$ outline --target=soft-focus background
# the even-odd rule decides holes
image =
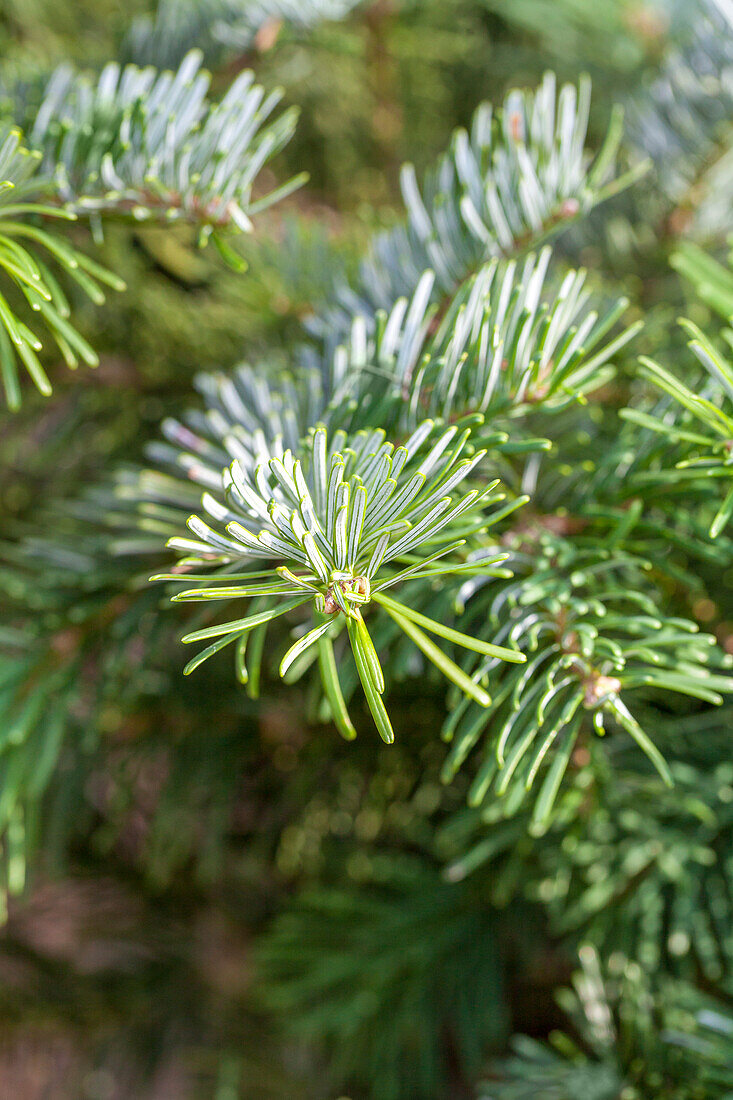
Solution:
[[[560,1021],[552,990],[568,978],[574,960],[537,935],[540,915],[527,903],[502,911],[466,904],[478,956],[457,960],[449,942],[420,968],[424,935],[440,938],[445,907],[461,906],[478,883],[449,889],[422,854],[437,824],[466,797],[462,783],[441,789],[440,700],[410,686],[393,702],[400,742],[388,750],[368,736],[346,746],[330,729],[304,729],[299,695],[271,686],[258,710],[233,684],[228,663],[213,664],[204,678],[181,679],[181,652],[170,631],[159,633],[152,605],[120,662],[99,651],[77,674],[90,690],[75,701],[73,768],[50,798],[42,857],[0,936],[0,1096],[22,1100],[336,1099],[342,1079],[355,1099],[372,1096],[378,1068],[357,1027],[330,1018],[306,983],[278,982],[284,926],[276,921],[297,896],[303,957],[342,937],[358,964],[374,968],[372,990],[402,1022],[396,1033],[403,1044],[410,1015],[432,1003],[436,985],[453,1012],[483,1014],[479,1065],[515,1031],[543,1036]],[[280,84],[302,113],[296,135],[272,171],[279,178],[307,169],[309,185],[262,217],[243,248],[250,268],[245,276],[227,269],[213,251],[198,252],[184,232],[110,227],[95,255],[125,278],[129,289],[98,308],[80,303],[75,318],[103,359],[94,374],[54,370],[54,398],[46,403],[28,391],[19,415],[0,414],[0,512],[3,524],[21,529],[41,501],[69,496],[101,471],[139,455],[163,416],[191,403],[195,373],[252,358],[282,364],[311,309],[327,300],[340,266],[350,269],[373,228],[389,224],[399,209],[398,166],[410,159],[421,173],[483,98],[497,102],[509,86],[536,84],[549,67],[563,80],[588,71],[594,80],[592,139],[607,125],[610,105],[653,77],[668,46],[670,15],[644,0],[378,0],[358,5],[348,17],[299,29],[268,18],[238,52],[200,42],[220,89],[240,67],[252,67],[267,88]],[[129,48],[131,20],[154,9],[138,0],[1,0],[0,31],[3,65],[15,73],[66,59],[95,68]],[[414,1050],[391,1053],[429,1073],[436,1043],[454,1071],[444,1096],[460,1098],[474,1094],[450,1048],[455,1039],[438,1019],[434,1033],[414,1035]],[[410,894],[421,880],[426,906],[417,932],[401,919],[394,866],[383,898],[379,891],[379,860],[393,857]],[[654,302],[667,292],[670,274],[661,264],[658,271],[626,273],[624,283]],[[361,882],[367,867],[370,883],[357,912],[345,912],[339,881]],[[430,1086],[408,1080],[399,1096],[430,1096]],[[395,947],[373,961],[371,936]],[[491,952],[501,942],[501,965]]]

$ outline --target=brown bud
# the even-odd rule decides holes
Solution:
[[[324,599],[324,613],[328,615],[336,615],[340,610],[339,605],[335,599],[333,593],[333,589],[329,588],[326,593]]]
[[[619,693],[622,685],[618,678],[604,675],[598,673],[594,673],[585,684],[584,703],[587,708],[595,708],[605,696]]]

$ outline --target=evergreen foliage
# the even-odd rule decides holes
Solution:
[[[263,49],[271,48],[271,38],[276,39],[284,25],[289,31],[302,32],[324,20],[338,20],[346,17],[360,0],[277,0],[266,3],[262,0],[160,0],[154,15],[139,16],[133,23],[122,49],[138,64],[176,67],[191,48],[203,49],[209,64],[220,62],[223,55],[243,53],[258,45],[258,35]]]
[[[593,947],[586,944],[579,950],[583,968],[575,977],[573,990],[563,990],[562,1002],[577,1029],[582,1045],[564,1032],[552,1036],[552,1047],[521,1037],[514,1041],[515,1055],[505,1066],[506,1078],[499,1084],[487,1083],[480,1093],[482,1100],[522,1100],[531,1096],[544,1099],[592,1097],[596,1100],[609,1100],[621,1096],[636,1100],[651,1094],[661,1100],[724,1098],[733,1082],[730,1043],[731,1017],[721,1006],[688,987],[667,981],[657,990],[652,990],[635,963],[613,968],[611,974],[603,974]]]
[[[295,128],[294,111],[285,112],[275,123],[265,124],[281,97],[277,91],[266,96],[247,71],[235,79],[220,102],[213,104],[206,99],[211,77],[201,69],[201,52],[193,51],[186,55],[173,73],[110,63],[94,82],[65,65],[55,71],[38,97],[34,88],[21,85],[11,92],[12,115],[27,131],[29,144],[42,153],[41,168],[54,180],[60,202],[73,212],[126,214],[140,221],[161,215],[167,220],[190,219],[210,234],[215,228],[252,229],[249,215],[273,202],[276,196],[263,196],[256,204],[251,201],[252,185],[263,164],[280,150]]]
[[[19,131],[6,125],[0,141],[0,175],[2,182],[0,196],[0,265],[14,289],[34,312],[40,314],[69,367],[76,368],[81,360],[92,366],[98,365],[98,357],[88,343],[69,322],[70,310],[68,299],[46,263],[50,258],[97,304],[104,301],[103,284],[118,290],[124,289],[123,281],[42,227],[27,223],[32,216],[74,220],[74,212],[45,205],[31,198],[42,186],[37,177],[41,159],[22,144]],[[42,347],[41,339],[20,319],[6,295],[0,296],[0,373],[9,407],[16,411],[21,401],[18,374],[18,359],[22,362],[41,394],[50,395],[51,384],[37,354]]]
[[[297,119],[270,82],[294,80],[311,46],[368,54],[383,138],[411,97],[396,90],[390,42],[422,48],[444,18],[434,4],[164,0],[109,47],[120,55],[92,76],[67,62],[31,71],[27,58],[2,75],[0,158],[0,366],[8,404],[0,440],[0,496],[8,515],[0,546],[0,851],[8,936],[22,936],[23,905],[45,873],[136,883],[153,936],[111,967],[107,1006],[126,1027],[124,1091],[150,1097],[142,1068],[189,1047],[185,1095],[527,1100],[723,1100],[733,1089],[730,1001],[733,770],[728,758],[733,656],[731,581],[733,494],[733,280],[729,260],[733,13],[725,0],[633,10],[615,0],[596,27],[575,2],[450,0],[457,71],[476,35],[498,67],[489,102],[456,105],[434,143],[432,167],[396,169],[403,145],[381,145],[380,170],[400,184],[404,215],[331,213],[282,155]],[[157,924],[175,944],[145,1059],[133,1054],[142,983],[161,988],[139,960],[156,956]],[[526,59],[554,57],[570,33],[599,75],[599,98],[585,76],[567,82]],[[56,349],[69,366],[100,363],[101,384],[56,376]],[[19,410],[21,366],[54,402]],[[527,65],[532,87],[505,86],[503,58]],[[606,34],[632,60],[604,59]],[[145,346],[165,348],[158,363],[139,355]],[[625,73],[644,70],[631,96]],[[193,251],[210,238],[219,256]],[[15,1014],[12,989],[0,1013]]]
[[[229,262],[241,263],[221,236],[227,229],[245,233],[252,228],[250,216],[288,194],[303,181],[297,178],[253,202],[252,185],[265,163],[281,149],[292,133],[296,119],[292,109],[265,125],[280,97],[277,91],[266,96],[248,71],[236,78],[220,103],[210,104],[206,98],[211,77],[201,70],[201,53],[189,52],[174,74],[109,63],[94,86],[87,77],[62,64],[46,82],[21,82],[5,91],[6,114],[25,130],[28,149],[20,143],[18,130],[6,124],[2,147],[3,223],[3,268],[28,301],[31,309],[41,313],[68,365],[75,369],[81,360],[94,367],[99,356],[68,322],[70,308],[66,295],[48,269],[24,244],[46,251],[96,304],[105,301],[100,282],[121,291],[125,283],[42,226],[27,224],[29,217],[75,220],[82,213],[101,231],[101,215],[119,215],[139,222],[159,217],[169,223],[184,219],[197,226],[201,243],[211,238]],[[3,299],[0,362],[8,405],[16,410],[20,403],[16,356],[21,359],[41,394],[51,394],[51,384],[37,354],[42,343]],[[44,205],[32,199],[40,193],[48,198]]]
[[[643,174],[646,164],[613,178],[621,130],[622,111],[614,114],[601,149],[592,161],[585,148],[591,92],[588,79],[557,89],[555,76],[548,72],[537,91],[512,90],[496,114],[486,102],[474,114],[469,131],[455,130],[450,148],[427,175],[421,192],[412,166],[403,166],[400,179],[406,214],[405,223],[376,236],[360,270],[357,285],[340,293],[349,316],[370,316],[380,309],[389,310],[397,298],[412,295],[426,271],[433,272],[432,298],[455,295],[467,277],[492,256],[513,256],[541,243]],[[322,330],[333,335],[338,320],[328,314]]]

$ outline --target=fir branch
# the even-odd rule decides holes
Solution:
[[[627,692],[641,689],[645,692],[673,691],[716,704],[733,688],[733,677],[721,673],[733,660],[716,649],[714,637],[699,634],[696,623],[658,614],[658,595],[644,578],[651,565],[617,551],[585,550],[568,541],[541,531],[510,537],[504,544],[512,549],[508,564],[515,577],[486,590],[480,578],[466,580],[457,598],[467,626],[488,621],[497,643],[515,645],[529,657],[524,669],[502,670],[490,659],[480,664],[473,678],[486,683],[494,698],[491,709],[478,713],[466,699],[459,703],[446,721],[443,736],[452,746],[442,774],[446,781],[452,778],[478,743],[484,750],[468,796],[472,806],[484,805],[489,795],[503,797],[507,816],[515,813],[534,786],[539,783],[530,828],[539,835],[547,829],[560,785],[575,751],[589,733],[604,736],[607,722],[629,734],[668,784],[672,775],[659,750],[626,705]]]
[[[725,320],[729,322],[733,319],[733,272],[730,267],[733,257],[729,256],[728,266],[724,266],[698,245],[691,241],[681,241],[670,259],[673,268],[692,283],[699,298],[706,303]],[[728,243],[733,246],[733,238]]]
[[[467,451],[470,430],[440,429],[427,420],[396,450],[380,429],[348,436],[342,431],[329,438],[323,427],[311,432],[305,463],[280,445],[268,459],[257,462],[234,460],[223,478],[226,506],[207,491],[201,500],[209,516],[226,528],[226,536],[196,515],[187,521],[194,538],[173,537],[168,544],[186,554],[185,565],[219,564],[244,567],[234,582],[228,568],[172,597],[176,601],[261,600],[263,606],[248,616],[187,634],[186,643],[219,638],[187,666],[188,673],[228,642],[243,639],[251,630],[309,602],[315,617],[280,662],[281,677],[314,643],[329,644],[345,623],[361,683],[381,737],[391,743],[394,735],[381,698],[385,685],[380,661],[363,616],[370,602],[379,603],[437,667],[482,706],[489,705],[489,695],[424,634],[424,630],[499,660],[524,661],[520,652],[463,635],[385,595],[383,590],[409,577],[414,581],[437,574],[433,562],[441,561],[439,572],[449,574],[462,564],[449,557],[465,543],[457,534],[492,522],[486,505],[504,500],[496,480],[456,498],[455,491],[486,455]],[[505,556],[499,553],[481,564],[489,576]],[[247,574],[248,563],[260,559],[269,568]],[[388,563],[406,562],[407,569],[384,573]]]
[[[418,412],[447,417],[480,411],[495,426],[502,414],[517,422],[533,407],[548,413],[584,399],[586,394],[604,385],[612,375],[611,360],[640,329],[640,323],[631,326],[607,339],[629,302],[622,298],[600,318],[596,310],[588,308],[590,293],[585,287],[586,271],[568,271],[554,296],[550,296],[543,284],[553,254],[547,247],[536,256],[531,254],[520,264],[491,262],[455,296],[414,373],[402,381],[408,397],[408,422]]]
[[[613,1100],[622,1096],[640,1100],[654,1095],[655,1100],[725,1100],[733,1083],[733,1022],[727,1007],[688,984],[651,980],[638,964],[618,955],[602,967],[597,953],[589,942],[578,951],[582,968],[573,978],[573,988],[562,990],[557,998],[572,1023],[572,1032],[555,1032],[547,1044],[521,1036],[513,1039],[514,1055],[499,1066],[478,1092],[482,1100]]]
[[[198,226],[204,239],[218,231],[248,232],[252,216],[301,184],[301,176],[254,201],[252,187],[263,165],[285,145],[295,128],[295,112],[289,109],[273,121],[269,119],[282,95],[278,90],[267,95],[250,72],[241,72],[218,104],[207,100],[211,77],[201,68],[202,54],[195,50],[188,53],[174,73],[109,63],[95,82],[65,64],[54,72],[38,100],[21,87],[8,93],[14,117],[27,131],[29,145],[42,153],[41,170],[53,178],[64,209],[88,216],[117,215],[139,220],[185,221]]]
[[[321,1046],[327,1055],[328,1081],[334,1092],[350,1086],[372,1100],[395,1100],[406,1095],[421,1100],[445,1095],[457,1078],[463,1087],[478,1074],[480,1052],[488,1040],[500,1038],[505,1024],[498,1004],[502,969],[495,949],[497,913],[481,903],[471,884],[448,887],[427,859],[386,854],[365,856],[359,882],[350,888],[342,881],[305,890],[276,918],[261,942],[257,958],[259,997],[264,1005],[281,1016],[290,1036]],[[444,1040],[458,1014],[466,1022],[448,1048]]]
[[[673,227],[679,231],[694,213],[696,189],[725,146],[733,107],[730,78],[733,71],[733,14],[725,0],[699,0],[689,7],[694,16],[680,46],[671,51],[659,76],[632,97],[628,107],[629,138],[639,156],[651,157],[655,167],[655,190],[659,190],[677,207],[671,218]]]
[[[81,360],[91,367],[98,364],[98,355],[70,322],[70,304],[49,264],[58,267],[97,305],[105,301],[104,286],[124,290],[124,282],[68,244],[56,231],[37,225],[39,217],[73,221],[76,214],[36,201],[29,201],[29,195],[50,189],[48,181],[39,176],[40,156],[23,146],[18,129],[0,127],[0,267],[16,293],[0,290],[0,374],[9,408],[16,411],[21,403],[18,363],[23,365],[39,391],[45,395],[51,394],[51,383],[38,355],[43,346],[40,336],[19,315],[18,308],[24,306],[43,319],[50,336],[70,368],[76,368]]]
[[[245,53],[254,48],[270,49],[284,24],[292,33],[302,33],[324,21],[344,19],[362,0],[253,0],[159,0],[154,15],[139,16],[134,21],[123,45],[123,55],[139,65],[176,67],[193,47],[203,50],[207,65],[217,65],[228,55]]]
[[[436,277],[430,270],[423,273],[410,300],[398,299],[387,312],[378,311],[373,328],[364,317],[356,316],[344,341],[334,350],[328,345],[319,353],[303,348],[302,365],[321,376],[323,420],[357,429],[377,422],[392,432],[411,431],[427,415],[454,421],[478,412],[490,420],[492,449],[508,454],[549,448],[549,441],[532,437],[525,429],[528,413],[557,413],[607,383],[614,374],[613,360],[640,331],[641,323],[619,325],[629,300],[621,298],[604,309],[593,303],[585,270],[570,270],[552,279],[557,289],[547,285],[553,254],[549,246],[521,262],[492,260],[464,282],[438,322],[433,295]]]
[[[48,647],[22,630],[14,631],[4,627],[0,629],[0,720],[3,732],[0,742],[0,914],[3,920],[7,914],[8,898],[22,893],[26,885],[29,859],[37,842],[43,811],[43,800],[60,760],[68,724],[67,712],[74,696],[80,671],[80,663],[76,653],[71,660],[64,660],[58,647]]]
[[[37,97],[30,87],[19,86],[6,96],[13,116],[21,119],[28,133],[28,149],[21,144],[18,131],[6,126],[0,136],[0,265],[33,311],[42,316],[67,366],[98,365],[98,355],[69,322],[70,309],[67,298],[43,256],[44,251],[97,305],[104,301],[103,285],[124,290],[124,283],[32,218],[73,220],[82,213],[99,229],[102,217],[121,216],[138,220],[186,221],[197,225],[202,242],[211,236],[226,259],[238,262],[221,237],[224,230],[246,231],[251,228],[250,215],[280,199],[301,182],[300,177],[253,202],[251,189],[261,168],[290,139],[296,115],[291,110],[269,123],[280,93],[266,95],[248,72],[240,75],[218,105],[206,101],[210,78],[201,69],[201,54],[192,51],[174,74],[109,64],[95,83],[65,65],[57,70]],[[51,394],[51,384],[38,355],[43,342],[18,316],[14,304],[0,294],[0,374],[10,408],[20,406],[19,359],[43,395]]]
[[[685,457],[676,462],[675,471],[660,471],[653,480],[672,483],[679,490],[692,481],[714,484],[718,491],[719,505],[710,524],[709,535],[715,539],[727,525],[733,512],[733,412],[725,411],[733,400],[733,365],[692,322],[683,320],[681,324],[691,338],[688,346],[711,380],[711,384],[699,393],[692,390],[662,365],[647,357],[641,359],[641,374],[673,399],[687,413],[675,418],[654,416],[633,408],[622,410],[622,417],[685,447]],[[733,348],[733,330],[725,329],[722,338]]]
[[[402,296],[410,297],[426,268],[435,272],[434,301],[445,300],[490,257],[508,257],[532,249],[580,218],[617,191],[627,187],[646,169],[644,165],[619,177],[614,176],[616,155],[621,138],[621,114],[614,113],[602,148],[593,160],[585,150],[591,83],[583,78],[577,87],[567,84],[557,91],[554,74],[548,73],[537,91],[511,90],[498,111],[483,103],[474,114],[470,131],[456,130],[450,148],[428,174],[420,191],[411,165],[402,170],[402,191],[407,213],[407,222],[377,236],[361,268],[356,285],[340,291],[341,309],[334,309],[311,327],[328,338],[335,331],[343,332],[347,317],[359,314],[370,317]]]
[[[535,852],[537,881],[546,883],[543,900],[555,933],[568,938],[580,934],[593,942],[606,958],[619,951],[643,960],[652,973],[672,972],[695,981],[701,974],[711,986],[725,978],[733,952],[731,937],[733,910],[726,886],[732,871],[733,810],[729,795],[732,770],[728,762],[694,762],[694,751],[671,765],[676,787],[668,793],[635,773],[602,775],[594,788],[586,785],[586,805],[580,819],[563,822],[562,828]],[[694,716],[719,760],[725,741],[729,708],[718,717]],[[658,732],[668,743],[684,740],[685,721],[653,712]],[[567,839],[562,853],[556,843],[560,830]],[[622,766],[625,754],[617,754],[616,767]],[[537,884],[528,888],[529,897],[536,896]]]

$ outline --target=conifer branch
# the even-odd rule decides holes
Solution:
[[[176,68],[193,47],[203,50],[207,64],[217,64],[228,55],[244,53],[254,48],[264,50],[271,48],[284,24],[291,33],[302,33],[323,21],[344,19],[362,0],[274,0],[247,2],[240,0],[159,0],[155,14],[135,19],[123,46],[123,53],[137,64]]]
[[[449,149],[427,175],[420,190],[412,166],[406,165],[402,172],[402,192],[407,214],[405,222],[375,237],[355,285],[340,290],[340,305],[311,326],[328,339],[343,331],[348,318],[358,314],[370,318],[401,297],[412,297],[422,273],[429,269],[436,275],[430,297],[445,307],[462,283],[493,257],[510,258],[533,249],[582,217],[603,200],[632,184],[647,168],[642,162],[629,173],[615,177],[616,157],[621,139],[622,115],[617,111],[611,119],[603,147],[593,159],[585,149],[591,83],[583,77],[577,87],[567,83],[558,92],[554,75],[548,72],[537,91],[511,90],[498,111],[483,103],[474,114],[470,131],[456,130]]]
[[[226,535],[196,515],[187,521],[194,538],[174,537],[168,544],[184,553],[183,575],[167,574],[164,579],[187,583],[186,569],[214,564],[239,567],[235,575],[228,567],[174,596],[173,601],[258,600],[258,610],[248,616],[187,634],[185,642],[217,639],[187,665],[187,673],[229,642],[242,641],[251,630],[308,603],[315,618],[305,626],[279,664],[282,677],[295,662],[310,664],[310,649],[323,638],[335,639],[345,623],[358,674],[379,732],[388,743],[395,737],[381,698],[386,687],[382,667],[363,615],[372,601],[381,606],[443,674],[484,707],[491,701],[482,687],[468,677],[423,631],[497,659],[523,662],[522,654],[512,647],[501,647],[461,634],[385,595],[384,590],[405,580],[461,571],[462,561],[450,557],[464,545],[464,536],[492,521],[486,506],[504,500],[496,480],[455,499],[454,492],[486,456],[468,447],[470,430],[437,430],[432,421],[425,421],[401,447],[394,449],[381,430],[364,431],[350,437],[339,431],[329,440],[325,428],[317,428],[310,437],[305,463],[280,445],[266,460],[234,460],[224,476],[225,505],[209,492],[202,497],[203,507],[218,525],[225,525]],[[501,553],[481,562],[482,573],[489,576],[505,557]],[[250,571],[249,563],[259,560],[267,567]],[[328,696],[334,695],[332,685],[323,684]],[[393,561],[392,572],[383,571]]]
[[[662,365],[647,357],[641,359],[641,374],[664,392],[686,412],[675,418],[652,415],[634,408],[624,409],[621,414],[624,418],[665,437],[673,443],[684,447],[684,456],[677,461],[674,471],[664,470],[649,475],[649,481],[672,485],[679,491],[692,482],[701,483],[707,487],[715,486],[718,505],[709,527],[710,538],[716,538],[727,525],[733,513],[733,411],[730,407],[733,396],[733,365],[692,322],[683,320],[681,324],[691,338],[687,344],[711,381],[698,392],[693,391]],[[725,328],[722,338],[733,348],[733,331]]]
[[[18,363],[24,367],[41,393],[47,396],[51,391],[51,383],[38,355],[43,346],[41,338],[19,315],[18,310],[24,306],[43,320],[47,331],[69,367],[76,368],[81,360],[91,367],[98,364],[98,355],[70,322],[70,304],[52,269],[56,266],[97,305],[105,300],[104,287],[123,290],[124,282],[70,245],[55,232],[37,223],[40,218],[62,221],[75,220],[76,214],[30,197],[50,188],[49,182],[39,175],[40,155],[23,146],[18,129],[2,127],[0,131],[0,266],[14,293],[0,287],[0,374],[9,408],[17,411],[21,402]]]
[[[486,589],[480,577],[464,581],[457,600],[467,628],[486,621],[497,643],[514,645],[528,656],[525,668],[505,671],[489,658],[478,665],[473,677],[486,685],[493,698],[492,708],[481,714],[463,699],[447,719],[442,736],[452,745],[442,775],[450,781],[478,743],[485,746],[469,792],[469,803],[483,806],[489,796],[505,798],[506,815],[515,813],[529,792],[539,783],[530,826],[538,834],[547,829],[563,775],[570,765],[576,746],[588,735],[605,736],[607,727],[628,733],[668,785],[673,781],[667,762],[625,703],[629,692],[673,691],[719,705],[733,689],[733,677],[723,672],[733,666],[733,658],[720,653],[711,635],[699,634],[697,625],[680,617],[660,617],[658,596],[644,578],[651,565],[620,552],[588,551],[546,532],[506,539],[513,578]]]
[[[110,62],[95,81],[65,64],[56,70],[37,99],[32,90],[19,87],[11,93],[14,119],[25,128],[30,146],[42,154],[41,171],[53,179],[63,208],[86,216],[117,215],[138,220],[186,221],[198,226],[205,239],[217,231],[249,232],[252,216],[302,183],[302,176],[254,201],[252,187],[263,165],[283,147],[294,131],[296,113],[289,109],[273,121],[269,119],[281,97],[279,90],[266,94],[250,72],[241,72],[218,104],[207,99],[211,77],[202,68],[202,54],[194,49],[184,57],[174,73]]]
[[[572,1026],[572,1032],[556,1032],[547,1044],[520,1035],[512,1041],[513,1053],[480,1088],[481,1100],[583,1100],[591,1095],[603,1100],[625,1095],[679,1098],[698,1095],[713,1100],[723,1100],[733,1083],[733,1020],[727,1005],[701,993],[691,984],[652,978],[637,962],[616,955],[612,964],[602,965],[594,946],[585,942],[578,951],[582,969],[573,976],[572,988],[561,990],[558,999]]]

